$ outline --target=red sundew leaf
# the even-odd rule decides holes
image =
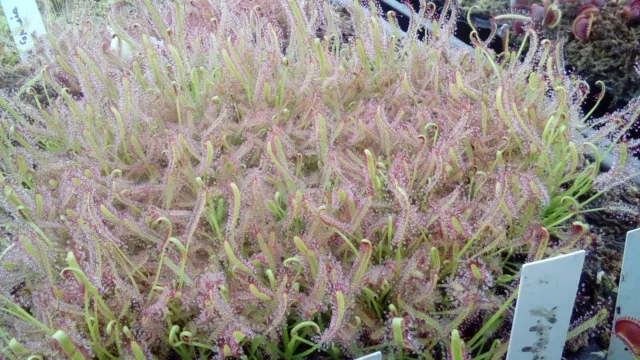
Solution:
[[[289,278],[286,274],[281,281],[274,295],[274,301],[276,302],[277,306],[269,318],[268,326],[262,333],[266,335],[270,335],[274,331],[280,327],[286,321],[287,313],[289,309],[290,303],[293,299],[290,293],[290,282]]]
[[[380,287],[385,280],[389,281],[392,279],[395,272],[395,262],[386,262],[382,265],[376,265],[371,268],[367,273],[364,279],[363,278],[363,283],[370,287],[375,288]]]
[[[540,227],[542,226],[535,224],[534,225],[530,225],[527,229],[526,233],[522,235],[519,239],[513,241],[513,246],[516,247],[520,247],[525,246],[529,244],[532,244],[536,239],[538,235]]]
[[[363,239],[360,246],[359,253],[352,268],[351,272],[349,276],[350,280],[350,286],[347,298],[351,299],[353,297],[358,293],[361,288],[363,280],[368,269],[370,265],[371,258],[372,252],[372,245],[370,241]]]
[[[346,308],[344,293],[340,290],[336,290],[332,296],[332,302],[333,306],[332,315],[329,326],[321,336],[319,342],[320,343],[325,344],[331,342],[338,334],[344,324],[344,320]]]
[[[404,189],[409,189],[410,179],[412,175],[413,165],[409,160],[408,156],[404,153],[393,155],[393,159],[391,161],[391,165],[388,171],[388,175],[392,183],[397,182],[398,186]]]
[[[538,202],[544,206],[549,204],[550,200],[550,196],[547,190],[547,187],[534,175],[530,173],[520,174],[518,178],[520,190],[526,194],[527,201],[534,201]]]
[[[590,227],[586,224],[577,221],[572,223],[568,234],[561,238],[557,245],[560,250],[568,250],[573,247],[579,242],[583,240],[587,241],[589,228]],[[580,246],[580,248],[588,248],[585,246]]]
[[[405,190],[395,184],[393,191],[401,210],[397,218],[394,222],[396,228],[392,240],[393,247],[403,247],[403,242],[407,234],[409,233],[412,220],[416,218],[415,214],[416,212],[415,207],[410,204],[409,198]]]
[[[326,292],[329,286],[328,268],[326,264],[325,257],[319,256],[318,259],[318,275],[313,284],[313,288],[307,294],[299,295],[296,299],[297,304],[296,308],[305,319],[311,319],[316,311],[325,311],[327,307],[326,302],[327,294]]]
[[[437,276],[429,271],[430,252],[426,247],[422,247],[415,252],[411,258],[406,260],[400,272],[402,274],[396,290],[398,294],[402,294],[402,297],[407,299],[407,303],[414,304],[419,304],[420,300],[428,296],[433,290]]]
[[[341,221],[329,215],[328,215],[326,210],[319,210],[318,215],[321,220],[324,224],[328,226],[336,229],[344,233],[349,233],[350,227],[348,223],[344,222]]]

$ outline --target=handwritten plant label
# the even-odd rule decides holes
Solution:
[[[581,250],[573,253],[526,264],[522,268],[521,279],[507,356],[507,360],[552,360],[561,359],[563,350],[582,271],[585,255],[585,251]]]
[[[39,36],[44,35],[46,31],[42,17],[36,4],[36,0],[0,0],[4,12],[11,32],[20,55],[23,60],[27,57],[29,52],[35,45],[32,35]]]
[[[382,360],[382,356],[381,352],[377,352],[359,358],[355,360]]]
[[[634,360],[640,357],[640,261],[638,261],[640,254],[640,228],[627,233],[616,303],[613,326],[608,355],[608,359],[615,360]]]

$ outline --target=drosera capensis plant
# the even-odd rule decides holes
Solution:
[[[0,156],[3,192],[0,203],[5,242],[0,255],[0,350],[6,359],[70,358],[74,359],[261,358],[354,357],[380,350],[393,359],[498,359],[506,352],[510,317],[518,286],[517,273],[522,261],[533,261],[587,247],[592,238],[579,217],[600,194],[636,176],[628,158],[636,143],[624,136],[638,116],[638,102],[607,118],[589,123],[579,107],[589,91],[585,83],[564,73],[560,46],[540,39],[528,29],[529,53],[519,62],[523,50],[499,58],[474,35],[474,52],[450,47],[456,8],[447,4],[439,16],[425,1],[404,35],[392,15],[378,17],[375,3],[338,8],[327,2],[262,0],[256,6],[220,0],[172,1],[141,0],[113,5],[104,18],[90,18],[40,42],[38,80],[23,96],[1,96]],[[423,42],[417,35],[423,17],[435,25]],[[608,173],[600,173],[599,161],[606,154],[613,154],[614,165]],[[598,325],[587,320],[572,336]],[[355,36],[343,38],[344,26],[352,27]],[[389,20],[392,30],[382,32],[382,22]],[[348,24],[338,11],[349,11]]]

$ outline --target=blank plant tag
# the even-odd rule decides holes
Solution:
[[[357,359],[354,360],[382,360],[382,356],[381,352],[376,352]]]
[[[28,52],[35,47],[32,34],[39,36],[44,35],[46,31],[42,17],[36,4],[36,0],[0,0],[4,12],[11,32],[20,55],[24,61],[28,55]]]
[[[640,357],[640,260],[640,228],[627,233],[619,284],[618,293],[614,315],[613,327],[608,355],[608,359],[613,360],[633,360]]]
[[[507,360],[554,360],[561,359],[571,316],[578,288],[585,256],[585,251],[581,250],[573,253],[526,264],[522,268],[521,279],[507,356]]]

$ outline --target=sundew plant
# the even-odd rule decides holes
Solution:
[[[593,238],[580,216],[600,194],[636,176],[627,158],[637,143],[625,137],[640,112],[637,101],[618,113],[590,122],[580,107],[589,90],[587,84],[565,73],[560,44],[539,40],[534,30],[526,30],[528,49],[497,55],[474,32],[470,51],[450,46],[456,10],[447,3],[441,13],[424,1],[404,34],[391,13],[379,15],[375,4],[352,3],[339,7],[327,1],[139,0],[132,4],[117,2],[101,17],[63,26],[41,39],[33,64],[40,69],[22,95],[1,94],[0,144],[2,242],[0,246],[0,349],[5,359],[192,359],[219,358],[258,359],[349,358],[381,350],[391,358],[460,359],[499,359],[506,351],[520,264],[588,247]],[[605,154],[614,160],[609,172],[600,173],[600,163]],[[434,26],[423,40],[417,36],[424,21]],[[577,327],[569,337],[594,325],[593,321]]]

